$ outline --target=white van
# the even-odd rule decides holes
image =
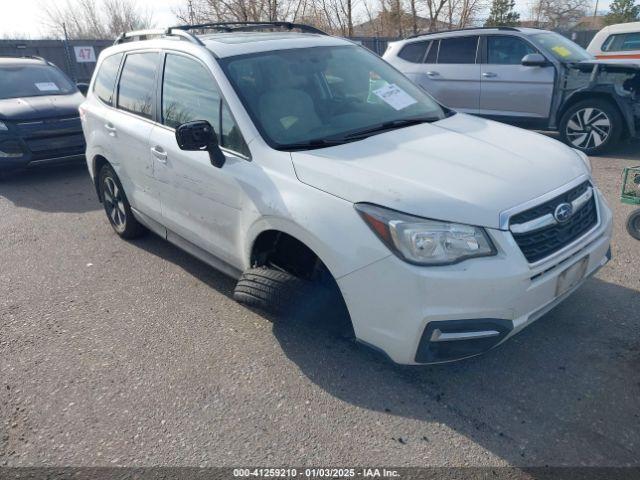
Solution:
[[[502,343],[562,301],[608,261],[613,217],[591,175],[588,157],[549,137],[446,109],[381,58],[352,42],[322,34],[309,27],[272,22],[261,29],[301,29],[304,33],[245,31],[259,28],[252,24],[206,26],[225,33],[190,35],[188,26],[159,31],[129,33],[101,54],[81,115],[87,142],[87,165],[113,230],[122,238],[132,238],[150,230],[238,280],[234,298],[250,305],[290,314],[324,312],[328,304],[345,305],[356,339],[385,353],[395,362],[409,364],[444,362],[476,355]]]
[[[607,59],[614,59],[637,60],[640,64],[640,22],[630,22],[632,23],[617,24],[608,26],[599,31],[587,47],[587,51],[598,58]]]

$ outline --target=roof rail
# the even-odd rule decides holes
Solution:
[[[299,29],[303,32],[312,33],[323,35],[328,35],[327,33],[315,27],[309,25],[280,21],[265,21],[261,22],[226,22],[208,23],[192,25],[184,25],[172,27],[168,29],[171,32],[182,30],[187,31],[196,29],[211,30],[216,30],[224,32],[243,31],[249,31],[265,29],[279,28],[287,30]]]
[[[518,27],[498,26],[493,27],[487,26],[482,26],[478,27],[468,27],[455,29],[445,30],[440,30],[429,32],[424,32],[412,35],[405,38],[408,39],[415,38],[428,35],[440,33],[456,32],[460,31],[479,30],[492,30],[519,31]]]
[[[128,40],[146,40],[150,37],[165,37],[174,36],[182,38],[195,44],[201,46],[205,45],[195,36],[184,30],[175,30],[174,32],[175,27],[170,28],[160,29],[141,30],[128,32],[124,32],[115,40],[114,45],[117,45],[125,42]]]

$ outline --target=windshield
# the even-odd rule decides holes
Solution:
[[[257,127],[267,142],[275,148],[286,150],[303,147],[315,148],[359,139],[393,128],[397,128],[422,121],[435,121],[445,117],[444,109],[422,90],[378,57],[357,46],[337,46],[271,51],[222,59],[223,68]],[[362,135],[355,135],[362,130]]]
[[[559,60],[563,62],[578,62],[586,60],[590,60],[594,58],[593,56],[581,47],[572,41],[561,35],[556,33],[549,32],[547,33],[536,34],[531,37]]]
[[[64,74],[57,69],[47,65],[25,65],[17,66],[4,66],[0,67],[0,99],[49,95],[61,95],[74,93],[77,89]]]

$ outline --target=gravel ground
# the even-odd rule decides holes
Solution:
[[[0,184],[0,465],[27,466],[202,465],[206,466],[379,465],[407,466],[550,465],[640,465],[640,270],[640,244],[625,233],[624,221],[631,208],[618,203],[621,167],[640,163],[640,144],[623,147],[613,158],[593,158],[595,176],[615,212],[614,260],[563,304],[502,347],[476,359],[446,366],[397,367],[362,347],[331,336],[322,329],[274,322],[232,301],[233,282],[154,235],[130,243],[119,240],[109,226],[83,167],[33,171]]]

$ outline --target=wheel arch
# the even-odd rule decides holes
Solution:
[[[335,280],[340,273],[335,264],[332,260],[332,256],[317,238],[313,235],[294,223],[280,218],[271,217],[271,218],[259,220],[249,231],[247,236],[248,240],[245,249],[245,267],[250,268],[256,266],[261,260],[259,256],[264,253],[270,247],[270,243],[274,241],[280,241],[290,239],[289,242],[295,242],[309,253],[313,255],[318,259]],[[281,239],[277,239],[278,235]]]
[[[97,154],[92,158],[91,163],[93,175],[93,182],[99,202],[102,203],[103,201],[99,186],[99,173],[102,168],[105,164],[111,165],[109,161],[101,154]]]
[[[615,92],[612,87],[604,86],[604,88],[600,88],[593,90],[580,90],[573,93],[565,100],[556,114],[556,123],[559,127],[562,118],[567,111],[576,104],[584,100],[591,100],[595,99],[607,101],[613,105],[618,111],[623,119],[623,135],[631,135],[635,134],[635,125],[633,119],[633,113],[627,105]]]

